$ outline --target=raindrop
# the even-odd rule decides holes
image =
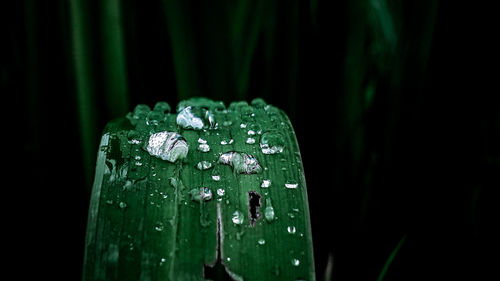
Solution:
[[[300,264],[300,260],[296,258],[293,258],[291,261],[292,265],[297,266],[301,265]]]
[[[296,229],[295,226],[288,226],[287,228],[287,232],[291,234],[295,234],[296,233]]]
[[[203,161],[198,162],[196,168],[200,170],[206,170],[212,168],[213,166],[211,162],[203,160]]]
[[[260,146],[262,150],[262,153],[267,154],[274,154],[283,152],[284,146],[284,138],[282,134],[277,131],[269,131],[264,133],[263,133],[260,140]]]
[[[165,113],[169,113],[171,111],[171,107],[170,106],[167,102],[163,101],[160,101],[156,103],[153,110],[157,112]]]
[[[264,215],[267,221],[270,222],[274,220],[275,216],[275,214],[274,209],[272,205],[271,200],[270,198],[266,198],[266,207],[264,213]]]
[[[200,144],[199,143],[198,149],[199,151],[203,152],[207,153],[206,152],[210,151],[210,146],[208,144],[204,143]]]
[[[155,230],[159,232],[163,231],[164,227],[163,223],[159,222],[158,221],[155,227]]]
[[[250,130],[246,133],[249,135],[255,135],[255,131],[254,130]]]
[[[254,144],[255,143],[255,139],[253,138],[247,138],[246,143],[249,144]]]
[[[213,175],[211,176],[214,181],[220,181],[220,176],[218,175]]]
[[[271,184],[271,180],[267,179],[264,179],[262,182],[261,187],[264,188],[268,188]]]
[[[204,124],[203,120],[192,112],[192,108],[191,106],[187,106],[178,113],[176,120],[177,125],[185,129],[195,129],[199,130],[203,128]]]
[[[251,174],[260,173],[262,169],[257,159],[252,155],[244,153],[231,151],[233,152],[228,152],[220,155],[219,159],[219,163],[229,165],[232,167],[234,172],[237,173]]]
[[[266,241],[265,240],[261,238],[261,239],[258,240],[258,244],[260,245],[264,245]]]
[[[179,159],[185,158],[188,153],[188,145],[186,141],[179,133],[163,131],[150,135],[146,149],[150,155],[154,156],[161,159],[174,163]]]
[[[191,197],[191,200],[201,203],[203,201],[208,201],[212,199],[213,195],[212,196],[212,191],[207,187],[201,187],[199,188],[195,188],[191,190],[190,191],[189,193]]]
[[[127,204],[124,202],[120,202],[119,205],[120,208],[123,209],[127,207]]]
[[[243,215],[240,211],[236,210],[233,214],[232,218],[232,222],[235,224],[240,225],[242,224],[244,220],[244,216]]]
[[[240,126],[240,128],[245,128],[248,126],[244,123],[241,123]]]
[[[298,187],[298,183],[285,183],[285,187],[289,189],[296,189]]]
[[[198,139],[198,143],[202,144],[206,144],[208,142],[204,139],[200,138]]]
[[[149,125],[157,125],[161,122],[164,121],[165,116],[164,113],[157,111],[152,111],[150,112],[149,112],[146,118],[146,124]]]

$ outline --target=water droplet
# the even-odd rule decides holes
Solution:
[[[203,161],[198,162],[196,168],[200,170],[206,170],[212,168],[213,166],[211,162],[203,160]]]
[[[210,151],[210,146],[208,144],[204,143],[203,144],[199,144],[198,149],[198,151],[204,152],[205,153],[209,151]]]
[[[226,261],[230,262],[228,261],[231,261],[231,259],[232,258],[228,257],[227,256]]]
[[[165,116],[164,113],[157,111],[153,111],[149,112],[146,118],[146,124],[149,125],[157,125],[164,121]]]
[[[213,175],[211,176],[214,181],[220,181],[220,176],[218,175]]]
[[[300,260],[296,258],[293,258],[291,261],[292,265],[297,266],[301,265],[300,264]]]
[[[261,238],[261,239],[258,240],[258,244],[260,245],[264,245],[266,241],[265,240]]]
[[[266,106],[268,104],[261,98],[256,98],[251,101],[251,105],[257,108],[261,108]]]
[[[240,128],[245,128],[248,126],[244,123],[241,123],[240,126]]]
[[[255,135],[255,131],[254,130],[250,130],[246,133],[249,135]]]
[[[218,191],[217,192],[218,196],[222,196],[221,197],[225,195],[225,190],[221,188],[220,188],[216,190]]]
[[[232,121],[224,121],[223,124],[223,126],[227,126],[225,127],[230,126],[232,125]]]
[[[287,182],[286,184],[285,182],[285,187],[289,189],[296,189],[298,187],[298,183],[291,183]]]
[[[243,215],[240,211],[236,210],[233,214],[232,218],[232,222],[235,224],[240,225],[242,224],[244,220],[244,216]]]
[[[156,103],[153,110],[159,112],[166,114],[164,113],[169,113],[171,111],[171,107],[170,106],[167,102],[163,101],[160,101]]]
[[[132,125],[136,126],[137,125],[139,120],[145,119],[147,115],[151,110],[149,106],[144,104],[138,104],[134,109],[133,114],[131,114],[127,115],[127,117],[130,121]]]
[[[200,138],[198,139],[198,143],[202,144],[206,144],[208,142],[204,139]]]
[[[163,231],[164,227],[163,223],[159,222],[158,221],[155,227],[155,230],[159,232]]]
[[[123,209],[127,207],[127,204],[124,202],[120,202],[119,205],[120,208]]]
[[[178,113],[176,120],[177,125],[185,129],[193,129],[200,130],[203,128],[204,124],[203,120],[192,112],[192,108],[191,106],[187,106]]]
[[[134,130],[130,130],[127,134],[128,142],[130,144],[138,144],[142,142],[140,133]]]
[[[284,138],[282,134],[277,131],[269,131],[264,133],[263,133],[260,140],[260,146],[262,150],[262,153],[267,154],[274,154],[283,152],[284,146]]]
[[[254,144],[255,143],[255,139],[253,138],[247,138],[246,143],[249,144]]]
[[[234,172],[241,174],[241,173],[250,174],[260,173],[262,169],[257,159],[252,155],[244,153],[236,152],[228,152],[220,155],[219,159],[219,163],[229,165],[232,167]]]
[[[268,188],[271,184],[271,180],[267,179],[264,179],[262,182],[261,187],[264,188]]]
[[[295,234],[296,233],[296,229],[295,226],[288,226],[287,228],[287,232],[291,234]]]
[[[154,156],[161,159],[174,163],[179,159],[185,158],[188,153],[188,145],[184,138],[180,134],[173,132],[162,131],[154,134],[150,135],[146,149],[150,155]]]
[[[264,213],[264,215],[267,221],[270,222],[274,220],[275,216],[275,214],[274,209],[272,205],[271,200],[270,198],[266,198],[266,207]]]

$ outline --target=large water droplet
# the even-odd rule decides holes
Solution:
[[[267,154],[274,154],[283,152],[284,146],[284,138],[282,134],[277,131],[270,131],[263,133],[261,136],[260,142],[260,146],[262,150],[262,153]]]
[[[244,220],[244,216],[243,216],[242,212],[241,212],[238,210],[236,210],[233,214],[232,218],[232,222],[235,224],[240,225],[242,224]]]
[[[266,207],[264,213],[264,215],[267,221],[270,222],[273,220],[274,220],[275,214],[274,209],[272,205],[271,200],[272,199],[268,198],[266,200]]]
[[[188,106],[180,111],[177,116],[176,121],[177,125],[185,129],[195,129],[199,130],[203,128],[204,124],[204,123],[201,117],[196,116],[192,111],[192,107]]]
[[[146,148],[150,155],[154,156],[159,158],[173,163],[180,159],[185,158],[188,153],[188,145],[184,138],[180,134],[173,132],[162,131],[157,133],[153,134],[149,137],[148,144]]]
[[[220,155],[219,159],[219,163],[229,165],[232,167],[234,172],[237,173],[251,174],[260,173],[262,169],[257,159],[252,155],[244,153],[231,151],[233,152],[228,152]]]

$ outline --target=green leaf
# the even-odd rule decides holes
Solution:
[[[245,102],[232,103],[227,109],[223,104],[204,99],[192,99],[181,103],[178,111],[191,105],[191,114],[204,122],[204,128],[199,130],[186,129],[176,124],[177,114],[164,113],[157,107],[152,111],[146,106],[139,106],[125,118],[112,121],[105,128],[98,153],[94,185],[91,197],[86,238],[83,280],[204,280],[208,278],[222,279],[222,275],[238,280],[314,280],[314,265],[306,186],[298,144],[291,124],[285,113],[259,99],[254,100],[250,106]],[[180,156],[174,163],[161,159],[161,153],[173,146],[182,145],[184,140],[189,146],[187,157]],[[183,136],[163,150],[152,150],[155,144],[149,137],[165,136],[168,132],[175,132]],[[261,169],[246,162],[256,158]],[[225,161],[225,156],[233,156],[232,162]]]

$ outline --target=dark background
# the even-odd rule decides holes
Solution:
[[[406,238],[383,280],[433,279],[448,280],[460,277],[466,280],[494,279],[490,274],[495,265],[492,228],[498,224],[498,204],[493,192],[499,187],[500,149],[500,120],[497,92],[485,86],[498,77],[484,65],[497,66],[488,55],[492,36],[487,30],[495,20],[482,5],[479,13],[473,6],[452,1],[365,0],[361,1],[292,0],[260,1],[158,1],[114,0],[106,1],[18,1],[1,7],[1,34],[0,89],[2,94],[4,159],[9,167],[5,172],[4,215],[9,226],[2,230],[9,235],[4,246],[13,245],[9,260],[20,267],[13,267],[20,278],[30,275],[66,280],[80,280],[88,204],[97,147],[102,129],[109,120],[123,116],[140,102],[153,106],[156,101],[164,100],[175,106],[179,100],[195,96],[206,96],[227,103],[260,97],[286,111],[294,125],[304,162],[311,213],[317,280],[323,280],[328,257],[333,261],[333,272],[327,280],[375,280],[400,239]]]

